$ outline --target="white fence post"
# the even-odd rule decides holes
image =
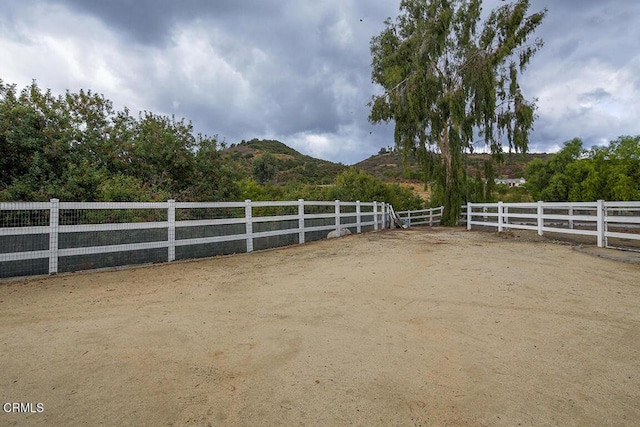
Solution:
[[[171,198],[168,202],[168,239],[168,262],[171,262],[175,260],[175,229],[176,231],[175,222],[175,200]]]
[[[299,227],[299,244],[301,244],[305,243],[305,234],[304,227],[305,229],[304,214],[304,199],[299,199],[298,201],[298,205]]]
[[[388,218],[386,217],[388,209],[387,210],[387,205],[388,204],[384,203],[382,205],[382,216],[381,220],[382,224],[382,228],[383,230],[386,229],[387,223],[386,219]]]
[[[607,222],[608,210],[606,205],[606,201],[603,200],[603,230],[604,228],[603,235],[603,241],[604,247],[609,247],[608,243],[608,239],[607,235],[608,231],[608,220]]]
[[[156,249],[167,250],[167,261],[175,261],[178,246],[213,244],[229,241],[246,241],[247,253],[255,250],[256,241],[268,236],[287,235],[292,236],[298,234],[301,244],[306,241],[306,205],[312,206],[316,203],[303,200],[282,202],[258,202],[258,215],[263,206],[287,206],[287,215],[256,217],[257,229],[261,222],[290,223],[299,220],[299,227],[253,233],[253,216],[251,200],[218,204],[214,202],[192,203],[178,203],[171,198],[165,202],[112,204],[108,203],[65,203],[53,198],[49,201],[31,204],[17,203],[0,203],[0,210],[33,211],[49,211],[49,224],[40,224],[36,226],[24,225],[25,229],[2,229],[0,234],[10,236],[28,234],[48,234],[49,245],[32,251],[13,253],[0,253],[0,263],[34,259],[48,260],[48,270],[51,275],[60,272],[60,257],[82,255],[86,253],[97,254]],[[598,247],[608,247],[608,238],[640,240],[640,235],[635,232],[640,221],[640,202],[609,202],[600,199],[595,203],[546,203],[542,201],[531,203],[466,203],[467,230],[472,230],[473,225],[502,226],[502,230],[517,229],[536,230],[540,236],[545,232],[555,234],[572,234],[596,237]],[[70,247],[59,236],[65,232],[99,232],[115,230],[133,230],[159,227],[167,230],[167,234],[149,242],[104,246],[79,246]],[[135,221],[131,223],[116,223],[68,224],[66,211],[73,209],[98,209],[102,210],[135,209],[151,209],[162,214],[166,213],[168,219],[145,224]],[[397,217],[391,204],[359,202],[345,204],[357,208],[345,210],[344,216],[357,219],[353,222],[345,222],[344,226],[364,231],[366,223],[379,232],[381,225],[394,228],[393,220]],[[178,222],[181,227],[224,226],[228,224],[245,225],[246,231],[238,234],[206,237],[200,236],[176,240]],[[342,223],[342,203],[336,199],[336,203],[321,201],[322,214],[309,214],[309,218],[322,218],[322,225],[310,228],[319,231],[327,231],[344,228]],[[183,221],[178,221],[177,213],[182,209],[218,209],[234,209],[235,214],[228,218]],[[402,222],[411,225],[412,219],[419,223],[437,224],[442,215],[443,207],[403,212]],[[488,215],[498,218],[495,222],[482,222],[479,218]],[[484,206],[498,209],[498,215],[484,213]],[[574,229],[567,229],[567,221],[573,220]],[[237,218],[239,211],[245,207],[244,217]],[[510,221],[510,207],[514,212],[514,222]],[[581,228],[582,223],[591,224],[585,229]],[[554,211],[569,212],[568,216]],[[608,230],[608,223],[612,223],[612,231]],[[335,213],[327,210],[335,206]],[[334,217],[335,224],[327,224]],[[298,209],[296,216],[295,205]]]
[[[537,229],[538,235],[543,236],[544,220],[543,216],[544,212],[543,201],[538,201],[537,204]]]
[[[503,205],[503,230],[506,229],[508,230],[509,229],[508,224],[509,226],[509,215],[508,217],[509,211],[509,207]]]
[[[246,232],[247,237],[246,240],[246,246],[247,252],[253,252],[253,239],[252,216],[252,209],[251,200],[247,199],[245,202],[245,210]]]
[[[378,223],[378,216],[377,203],[375,200],[373,203],[373,208],[374,226],[374,231],[378,231],[379,228]]]
[[[59,235],[58,231],[59,223],[59,199],[50,199],[50,213],[49,236],[49,274],[56,274],[58,271],[58,239]]]
[[[571,217],[573,217],[574,213],[573,205],[568,208],[568,215]],[[573,218],[570,218],[569,221],[569,227],[570,229],[574,229],[574,222]]]
[[[502,232],[503,230],[503,202],[499,201],[501,202],[498,202],[497,214],[498,226],[498,232]]]
[[[410,228],[411,226],[411,211],[408,211],[407,214],[407,228]]]
[[[606,246],[605,237],[605,213],[604,200],[598,200],[597,203],[597,246],[601,248]]]

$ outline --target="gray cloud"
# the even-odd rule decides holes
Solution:
[[[607,100],[612,98],[611,94],[602,88],[597,88],[597,89],[587,92],[578,95],[578,99],[584,102],[591,102],[596,103]]]
[[[172,27],[198,19],[204,19],[220,22],[224,21],[231,25],[229,29],[233,29],[245,22],[247,17],[256,16],[265,17],[265,24],[286,3],[275,1],[228,0],[224,1],[190,0],[177,1],[173,0],[143,0],[139,1],[121,0],[102,1],[98,0],[54,0],[54,2],[67,6],[72,10],[96,16],[108,26],[125,33],[135,42],[154,45],[161,45],[167,42]]]
[[[230,142],[259,137],[277,138],[306,153],[347,164],[356,162],[393,143],[393,124],[373,126],[367,122],[369,97],[380,90],[370,83],[370,38],[382,30],[385,18],[396,16],[399,2],[326,0],[318,2],[287,0],[136,0],[10,0],[0,3],[0,48],[12,60],[0,62],[0,79],[25,85],[35,78],[41,86],[60,92],[89,87],[113,100],[116,106],[174,115],[192,120],[197,131],[218,135]],[[538,98],[538,120],[529,146],[539,152],[558,148],[562,142],[578,136],[589,144],[602,143],[621,134],[639,134],[640,117],[640,49],[637,45],[640,31],[633,21],[640,12],[640,4],[633,0],[621,0],[616,2],[531,0],[531,11],[549,7],[549,15],[537,34],[545,39],[545,46],[533,60],[522,81],[527,96]],[[485,10],[503,3],[497,0],[486,0]]]

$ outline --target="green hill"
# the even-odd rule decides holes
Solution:
[[[248,176],[252,174],[253,161],[268,153],[276,157],[277,171],[273,183],[282,185],[290,183],[303,183],[319,185],[331,184],[335,177],[350,167],[305,155],[279,141],[254,139],[233,144],[223,150],[223,156],[233,163]],[[414,156],[409,156],[406,161],[406,172],[403,166],[402,154],[395,150],[382,149],[379,153],[372,156],[353,165],[353,168],[364,171],[380,179],[390,182],[419,182],[422,177],[417,161]],[[547,159],[551,154],[530,153],[532,154],[504,154],[501,163],[493,159],[493,169],[496,178],[512,178],[523,177],[526,165],[535,158]],[[467,172],[469,177],[475,177],[477,172],[484,177],[484,162],[491,159],[491,154],[472,154],[467,156]]]
[[[407,170],[404,174],[402,155],[396,151],[381,150],[378,154],[372,156],[353,165],[353,167],[367,172],[381,179],[395,181],[403,179],[420,179],[421,175],[419,166],[415,158],[410,156],[407,160]]]
[[[277,159],[277,172],[274,180],[274,184],[284,184],[292,182],[297,182],[313,184],[331,184],[337,175],[346,170],[347,166],[315,158],[301,153],[279,141],[254,139],[250,141],[232,145],[225,150],[225,154],[238,163],[247,174],[251,175],[253,161],[263,155],[269,153]]]

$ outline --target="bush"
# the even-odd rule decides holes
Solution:
[[[164,201],[170,199],[170,194],[166,192],[157,190],[153,192],[149,189],[145,187],[141,180],[135,177],[118,174],[113,177],[106,180],[98,186],[97,192],[99,201],[112,202],[130,202],[153,201]]]
[[[329,189],[329,196],[333,199],[344,201],[378,201],[392,204],[395,210],[413,210],[422,208],[424,204],[423,200],[410,189],[403,187],[398,184],[388,184],[363,171],[351,169],[336,177],[334,186]]]
[[[260,183],[260,184],[264,184],[273,180],[276,175],[278,171],[278,160],[272,153],[266,153],[254,160],[252,170],[254,179]]]

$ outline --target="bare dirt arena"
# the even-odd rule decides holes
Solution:
[[[256,253],[107,272],[95,272],[0,284],[0,396],[2,403],[31,402],[35,413],[0,413],[0,425],[113,426],[321,425],[444,426],[638,425],[640,421],[640,266],[591,256],[566,245],[479,232],[443,228],[386,231]]]

